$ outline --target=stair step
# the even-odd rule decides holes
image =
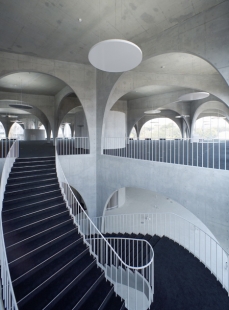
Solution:
[[[46,209],[45,211],[33,214],[34,215],[26,216],[5,222],[3,223],[3,227],[4,233],[10,232],[16,230],[17,228],[17,230],[24,227],[28,225],[36,224],[39,221],[41,221],[55,216],[62,213],[62,214],[67,211],[68,213],[68,211],[65,206],[61,206],[56,208]]]
[[[31,182],[42,181],[46,179],[55,177],[56,179],[56,172],[54,171],[50,173],[47,171],[46,171],[42,174],[40,174],[36,175],[36,174],[29,176],[23,176],[23,175],[19,177],[15,176],[16,177],[10,176],[7,181],[7,186],[21,184],[27,183]]]
[[[18,229],[15,229],[11,231],[6,233],[4,231],[4,237],[6,245],[7,246],[12,245],[17,239],[17,242],[21,241],[45,230],[69,220],[69,215],[67,210],[64,212],[56,215],[36,222],[37,223],[29,224],[27,225]]]
[[[16,286],[14,282],[14,288],[16,296],[20,300],[31,292],[36,289],[36,294],[42,289],[44,289],[49,283],[53,281],[60,276],[73,265],[80,261],[80,259],[85,259],[87,253],[88,255],[88,250],[82,242],[76,246],[78,247],[68,249],[65,253],[58,257],[54,259],[49,261],[45,266],[41,266],[41,268],[32,274],[31,273],[27,274],[23,281],[20,281]]]
[[[39,181],[33,181],[25,182],[26,180],[23,182],[19,184],[8,184],[7,182],[6,189],[7,192],[12,191],[16,191],[26,189],[33,189],[35,187],[43,186],[51,184],[54,184],[58,182],[58,179],[54,177],[53,178],[49,178],[47,176],[45,180],[44,178],[41,183],[40,179]]]
[[[104,310],[124,310],[125,308],[125,301],[121,299],[118,295],[116,297],[115,294],[112,295],[112,296],[105,307]]]
[[[51,169],[55,169],[55,163],[50,163],[46,165],[47,164],[38,163],[40,164],[32,165],[24,165],[16,166],[14,165],[11,170],[12,173],[20,172],[21,173],[27,174],[27,172],[39,170]]]
[[[55,156],[45,156],[43,157],[27,157],[19,158],[21,157],[16,158],[15,162],[27,162],[42,161],[51,160],[55,160]]]
[[[29,271],[35,268],[39,265],[49,261],[49,259],[56,255],[61,255],[65,248],[75,247],[79,243],[83,241],[82,237],[78,234],[72,234],[72,235],[64,237],[66,238],[55,239],[49,243],[49,246],[44,246],[44,247],[34,251],[9,263],[10,272],[14,280],[20,277]]]
[[[50,199],[48,198],[53,198],[57,197],[61,195],[61,193],[60,189],[57,189],[53,191],[48,191],[37,194],[32,195],[27,197],[23,197],[14,199],[8,199],[3,201],[3,208],[7,208],[9,209],[13,207],[21,207],[21,206],[30,204],[38,202],[41,200]]]
[[[106,306],[113,294],[115,294],[114,291],[114,287],[112,286],[111,285],[109,281],[106,281],[105,277],[99,284],[97,288],[92,294],[88,300],[81,306],[80,310],[89,310],[87,309],[94,310],[103,310]]]
[[[53,172],[55,172],[56,169],[55,168],[51,168],[47,170],[45,168],[41,169],[34,168],[34,170],[18,172],[10,172],[9,177],[12,178],[10,177],[14,178],[19,177],[23,177],[27,176],[26,177],[44,174],[49,174]]]
[[[71,291],[71,294],[73,290],[73,300],[67,298],[67,304],[66,301],[60,309],[64,310],[70,309],[69,304],[73,302],[77,297],[79,298],[84,291],[93,284],[93,280],[101,275],[101,271],[96,266],[96,260],[89,256],[83,258],[74,264],[62,275],[56,278],[50,283],[36,294],[28,296],[26,300],[22,300],[18,302],[20,310],[29,310],[52,309],[55,305],[55,309],[59,309],[60,303],[60,299],[67,296]]]
[[[39,158],[35,161],[30,161],[26,160],[22,161],[15,161],[13,166],[15,167],[30,166],[40,165],[49,164],[47,165],[51,164],[55,164],[55,159],[43,160],[39,160]]]
[[[52,209],[57,210],[61,207],[64,207],[66,210],[66,205],[63,201],[59,203],[52,203],[52,201],[48,203],[46,204],[48,205],[42,204],[37,206],[37,209],[36,207],[24,208],[17,208],[7,212],[6,211],[2,213],[2,218],[3,224],[8,222],[9,221],[15,221],[13,222],[19,221],[24,218],[27,217],[27,219],[31,218],[34,216],[38,215],[43,212],[48,212]]]
[[[5,202],[9,201],[9,200],[26,198],[34,195],[41,194],[48,191],[49,192],[60,189],[58,181],[54,183],[50,184],[43,184],[39,186],[31,188],[26,188],[18,190],[10,191],[6,190],[4,194],[4,198]]]
[[[51,306],[52,308],[55,304],[55,310],[61,310],[63,309],[68,310],[72,309],[76,310],[81,308],[82,304],[87,300],[96,289],[99,284],[104,278],[104,273],[101,273],[101,270],[95,265],[93,268],[82,277],[80,282],[76,281],[73,282],[71,286],[66,289],[62,293],[63,296],[60,296],[47,307],[47,309],[52,309]]]

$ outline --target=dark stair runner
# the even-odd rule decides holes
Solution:
[[[8,180],[4,198],[2,216],[4,237],[10,273],[17,302],[20,310],[62,309],[88,309],[92,310],[103,309],[114,309],[121,310],[125,309],[124,301],[114,293],[113,285],[105,279],[103,271],[97,267],[95,258],[89,254],[88,248],[83,242],[83,238],[79,233],[70,216],[60,190],[56,174],[54,157],[34,157],[32,158],[17,158],[14,164]]]
[[[154,299],[150,309],[153,310],[229,310],[229,298],[226,291],[211,272],[195,257],[177,243],[166,237],[162,237],[138,234],[117,234],[114,233],[110,234],[104,234],[105,237],[146,239],[150,243],[154,250]]]

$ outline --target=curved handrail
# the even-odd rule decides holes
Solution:
[[[15,160],[19,155],[19,142],[20,141],[16,140],[11,147],[6,158],[2,173],[1,179],[0,196],[0,211],[1,223],[0,227],[1,243],[1,275],[3,290],[3,297],[4,303],[6,310],[18,310],[18,308],[13,288],[8,263],[5,247],[5,243],[3,234],[2,219],[2,209],[5,189],[7,182],[8,177],[12,167]]]
[[[171,212],[161,212],[159,213],[131,213],[116,214],[104,216],[104,218],[109,217],[117,216],[117,217],[121,215],[124,216],[144,215],[159,214],[159,215],[166,214],[171,214],[175,216],[180,218],[190,224],[193,225],[201,231],[211,239],[214,240],[215,243],[223,249],[225,253],[229,256],[229,253],[221,246],[217,240],[213,238],[207,233],[196,225],[185,218],[175,213]],[[101,218],[103,217],[96,217],[96,219]]]
[[[227,251],[223,249],[219,242],[210,236],[210,235],[193,223],[181,216],[171,212],[159,212],[157,213],[136,213],[107,215],[103,217],[93,218],[94,222],[102,223],[102,231],[105,232],[123,233],[128,232],[156,234],[160,236],[164,235],[179,243],[200,260],[216,277],[229,294],[229,255]]]
[[[149,262],[145,265],[143,266],[145,267],[149,267],[147,266],[151,265],[154,260],[154,252],[152,247],[148,241],[143,239],[128,238],[124,238],[108,237],[103,237],[106,239],[120,240],[124,240],[135,241],[142,242],[148,245],[150,252],[152,256],[150,257],[152,257]],[[119,258],[122,262],[124,266],[130,269],[133,269],[138,270],[142,269],[142,265],[141,267],[136,266],[132,266],[125,263],[115,250],[114,251]],[[102,238],[88,238],[85,240],[99,240]],[[111,248],[113,249],[112,245]]]
[[[108,247],[113,254],[109,259],[112,259],[112,266],[120,266],[132,271],[132,273],[141,269],[141,272],[144,278],[144,281],[148,281],[150,290],[147,295],[149,296],[149,300],[146,308],[144,307],[145,303],[141,309],[147,309],[150,305],[153,299],[153,294],[154,290],[153,283],[153,262],[154,264],[153,256],[149,263],[137,267],[133,267],[126,264],[120,257],[93,222],[82,207],[71,189],[65,176],[59,160],[57,150],[56,153],[56,167],[57,175],[60,186],[68,208],[73,219],[75,224],[77,225],[79,231],[83,237],[84,241],[89,246],[90,252],[97,260],[98,265],[105,271],[105,276],[108,277],[107,272],[108,259],[107,255],[106,255]],[[91,236],[93,235],[98,235],[101,241],[100,248],[106,250],[105,252],[101,250],[101,253],[97,254],[93,251],[92,246],[87,240],[92,238],[87,238],[87,236]],[[129,307],[131,294],[128,286],[128,294],[127,298],[123,297],[125,299],[127,308]],[[114,288],[117,294],[118,274],[116,270],[116,280],[112,279],[114,284]],[[145,285],[142,285],[144,294]],[[136,280],[135,282],[139,285]]]

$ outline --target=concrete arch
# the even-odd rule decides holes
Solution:
[[[186,208],[181,204],[170,198],[166,195],[159,193],[161,192],[150,190],[146,190],[140,187],[124,187],[126,194],[126,200],[124,204],[119,211],[119,207],[112,210],[108,210],[107,207],[108,202],[115,192],[121,189],[114,190],[107,200],[102,214],[102,226],[103,228],[104,218],[107,215],[131,214],[136,213],[163,213],[170,212],[182,217],[196,225],[210,235],[216,240],[215,236],[212,233],[204,223],[192,212]]]
[[[155,115],[154,117],[150,116],[145,116],[140,120],[139,129],[139,137],[141,133],[141,131],[142,129],[145,124],[152,119],[153,121],[153,119],[162,118],[167,118],[174,122],[178,127],[180,131],[182,137],[182,127],[180,119],[173,119],[172,117],[161,115]]]
[[[79,99],[84,109],[88,124],[89,136],[95,141],[96,134],[94,130],[95,126],[95,120],[94,115],[96,112],[96,75],[95,77],[96,70],[89,65],[79,64],[75,63],[63,62],[56,60],[43,59],[31,56],[28,56],[17,54],[0,53],[0,78],[7,75],[19,72],[34,72],[46,74],[58,78],[64,82],[72,89]],[[96,146],[95,142],[89,144],[95,153]]]
[[[19,109],[27,112],[28,112],[32,115],[35,115],[43,124],[45,128],[47,133],[47,138],[50,134],[48,133],[51,132],[51,127],[50,122],[46,115],[37,107],[29,102],[23,101],[3,99],[0,100],[1,106],[3,108],[10,108],[10,104],[17,104],[23,103],[23,104],[32,106],[32,109],[29,110],[23,109]]]
[[[203,112],[209,110],[221,111],[222,115],[229,117],[229,108],[223,103],[219,101],[208,101],[206,102],[205,102],[197,108],[192,119],[191,130],[191,137],[192,137],[195,124],[196,121]]]
[[[166,72],[158,74],[159,73],[144,71],[145,61],[140,66],[133,70],[125,73],[116,75],[115,78],[116,78],[109,94],[107,94],[107,102],[104,102],[104,106],[103,119],[102,123],[104,123],[108,113],[111,108],[117,100],[125,94],[133,90],[144,86],[157,85],[176,86],[180,86],[186,88],[190,88],[195,90],[206,91],[214,95],[225,103],[229,106],[229,88],[226,82],[220,73],[212,75],[198,75],[198,76],[191,74],[185,76],[182,74],[166,74]],[[104,125],[101,128],[101,140],[104,135]],[[149,62],[157,56],[152,57],[145,60]],[[159,54],[167,56],[168,52],[166,49],[166,53]],[[190,54],[194,55],[194,53],[186,53]],[[203,57],[199,57],[201,58],[205,61]],[[208,60],[208,63],[212,64]]]

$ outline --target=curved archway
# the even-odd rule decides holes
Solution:
[[[136,140],[138,138],[137,133],[136,126],[134,126],[131,131],[129,135],[129,138]]]
[[[225,102],[229,105],[229,91],[228,86],[224,79],[215,69],[215,68],[206,61],[199,57],[186,53],[180,53],[168,53],[150,58],[145,61],[137,68],[129,72],[121,74],[117,79],[107,98],[104,108],[103,123],[104,124],[108,113],[115,102],[125,94],[126,94],[137,89],[138,90],[142,87],[153,85],[166,85],[172,87],[178,87],[187,88],[191,91],[206,91],[213,94]],[[197,78],[193,71],[185,76],[184,80],[183,74],[179,74],[179,72],[176,68],[176,62],[170,62],[168,69],[166,66],[162,69],[159,65],[156,60],[161,57],[166,60],[171,54],[173,58],[184,54],[190,56],[190,64],[193,64],[193,59],[205,65],[206,72],[210,71],[210,74],[199,74],[198,79]],[[212,75],[220,84],[221,89],[212,85]],[[101,129],[101,136],[102,142],[104,135],[104,126]],[[165,101],[163,105],[158,104],[155,108],[165,105]],[[173,99],[173,101],[178,100],[178,97]],[[172,101],[168,99],[167,104]],[[157,64],[157,70],[154,69]],[[152,61],[152,66],[149,65]],[[187,72],[183,71],[184,75]],[[190,70],[191,67],[186,69]],[[201,67],[199,67],[200,71]]]
[[[168,118],[160,118],[157,117],[145,122],[141,128],[140,131],[139,138],[142,139],[161,139],[159,138],[168,139],[174,139],[178,138],[180,139],[182,137],[180,129],[176,123],[172,120]]]
[[[200,117],[196,120],[193,132],[193,136],[206,140],[211,139],[228,140],[229,138],[229,124],[227,119],[223,116],[211,116],[211,112],[210,114],[209,112],[210,116],[204,116]]]
[[[9,131],[9,138],[12,139],[24,140],[24,130],[21,125],[16,122],[14,122],[11,127]]]
[[[4,126],[0,120],[0,139],[6,138],[6,132]]]
[[[129,215],[138,213],[143,214],[148,214],[172,213],[177,215],[192,223],[201,229],[206,233],[212,237],[213,239],[217,240],[213,233],[209,230],[207,226],[195,215],[190,211],[183,206],[172,199],[163,195],[163,194],[149,190],[133,187],[127,187],[121,189],[125,191],[125,200],[122,205],[115,208],[107,208],[110,201],[119,190],[120,192],[121,188],[115,191],[110,195],[104,208],[103,214],[103,218],[106,216],[112,216],[124,214]]]

